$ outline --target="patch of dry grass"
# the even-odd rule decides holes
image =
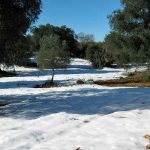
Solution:
[[[126,78],[122,78],[118,79],[108,80],[104,81],[100,80],[94,82],[95,84],[108,86],[113,87],[118,87],[122,86],[129,87],[150,87],[150,71],[148,70],[141,72],[137,72],[129,73]]]

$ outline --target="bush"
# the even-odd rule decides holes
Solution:
[[[145,82],[150,82],[150,72],[146,72],[147,73],[143,74],[142,73],[141,80]]]
[[[34,86],[34,88],[47,88],[58,87],[58,84],[50,81],[47,81],[43,84]]]
[[[85,84],[85,81],[83,79],[79,79],[79,81],[78,79],[76,83],[79,84]]]
[[[40,46],[40,50],[37,56],[37,60],[39,68],[42,69],[52,69],[52,75],[51,82],[53,82],[54,78],[54,70],[60,68],[66,68],[69,63],[69,56],[67,52],[65,51],[66,47],[66,41],[62,41],[64,42],[62,43],[57,35],[52,35],[54,36],[45,36],[41,39]]]
[[[102,44],[100,43],[92,43],[87,47],[86,54],[86,58],[90,61],[91,61],[93,66],[97,68],[103,68],[106,62],[105,59],[105,52],[103,48],[102,49]]]

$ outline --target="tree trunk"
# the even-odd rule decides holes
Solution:
[[[52,74],[51,83],[55,82],[53,81],[54,79],[54,67],[52,70]]]

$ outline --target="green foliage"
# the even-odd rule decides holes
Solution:
[[[108,62],[113,63],[113,62],[119,64],[123,63],[120,61],[123,61],[119,58],[121,57],[120,55],[124,56],[123,55],[123,52],[121,55],[121,51],[123,48],[123,46],[125,42],[125,37],[121,34],[117,32],[111,32],[110,34],[106,36],[104,43],[104,49],[105,49],[108,61]]]
[[[90,43],[95,41],[94,35],[92,34],[87,34],[82,32],[77,35],[78,39],[79,42],[82,43]]]
[[[1,0],[0,3],[0,55],[0,63],[2,63],[9,66],[9,65],[13,65],[18,63],[18,59],[20,56],[20,52],[22,55],[21,59],[22,57],[23,59],[25,55],[24,52],[26,53],[24,49],[25,47],[24,43],[25,39],[24,35],[31,24],[37,19],[40,12],[41,0],[25,0],[27,1],[21,0]],[[22,49],[23,46],[23,51]],[[26,51],[28,50],[27,48]]]
[[[44,36],[40,41],[40,50],[37,57],[39,67],[42,69],[51,69],[55,68],[53,69],[60,68],[65,68],[69,61],[69,58],[67,52],[64,51],[66,45],[65,44],[65,40],[63,44],[62,44],[57,35],[52,35],[54,36],[50,35],[52,36]]]
[[[84,58],[86,58],[86,54],[87,48],[89,45],[95,41],[94,35],[92,34],[87,34],[82,32],[77,35],[78,43],[78,53],[77,57]]]
[[[43,37],[40,41],[40,50],[37,56],[38,66],[42,69],[52,69],[53,72],[51,82],[53,82],[54,73],[54,69],[59,68],[65,68],[69,62],[69,56],[67,52],[65,50],[66,46],[66,42],[64,40],[63,43],[62,43],[57,35],[53,35],[49,36],[43,36]]]
[[[110,23],[112,28],[116,31],[124,32],[128,33],[133,32],[133,31],[138,29],[142,31],[142,29],[150,29],[149,22],[150,24],[150,1],[148,0],[135,0],[137,1],[131,0],[121,0],[121,2],[123,6],[123,10],[120,10],[114,11],[113,15],[110,16]]]
[[[105,40],[106,50],[110,52],[116,62],[120,64],[129,63],[144,63],[149,61],[150,59],[150,45],[149,47],[150,39],[150,1],[148,0],[135,0],[137,1],[131,0],[121,0],[121,1],[123,8],[122,10],[118,10],[114,11],[112,15],[110,16],[109,17],[110,24],[112,28],[113,32],[106,37]]]
[[[68,28],[65,26],[60,26],[62,27],[55,26],[48,24],[44,25],[40,25],[39,27],[36,27],[32,29],[32,32],[33,36],[32,34],[31,39],[33,44],[32,47],[33,51],[39,51],[40,49],[40,41],[43,37],[44,36],[49,36],[56,35],[58,36],[61,43],[63,43],[64,40],[66,42],[66,46],[65,51],[67,51],[70,55],[71,56],[76,56],[77,54],[77,43],[76,36],[73,30],[69,28]]]
[[[78,42],[77,55],[77,57],[82,58],[86,58],[86,51],[89,44],[90,43],[84,43]]]
[[[141,75],[141,80],[144,82],[150,82],[150,71],[147,72]]]
[[[79,84],[85,84],[85,80],[81,79],[78,79],[76,83]]]
[[[104,67],[106,61],[105,60],[105,52],[103,48],[101,43],[92,43],[87,47],[86,54],[86,58],[90,61],[92,62],[93,66],[99,68],[103,68],[103,65]]]
[[[27,59],[28,58],[32,55],[32,51],[31,53],[29,45],[30,44],[28,40],[25,36],[21,36],[20,34],[19,39],[14,39],[10,41],[6,41],[5,44],[5,50],[2,61],[1,63],[2,63],[7,66],[20,65],[24,65]]]
[[[14,57],[11,57],[11,61],[11,63],[13,59],[12,58],[14,58],[14,62],[13,63],[17,65],[24,65],[26,62],[28,58],[32,56],[32,51],[30,49],[30,42],[27,38],[26,36],[21,36],[23,37],[20,37],[14,45],[15,47],[14,46],[15,54],[13,51]]]

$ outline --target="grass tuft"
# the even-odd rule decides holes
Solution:
[[[47,88],[58,87],[58,84],[54,82],[48,81],[47,81],[43,84],[34,86],[34,88]]]
[[[85,80],[81,79],[79,79],[75,82],[78,84],[85,84]]]

